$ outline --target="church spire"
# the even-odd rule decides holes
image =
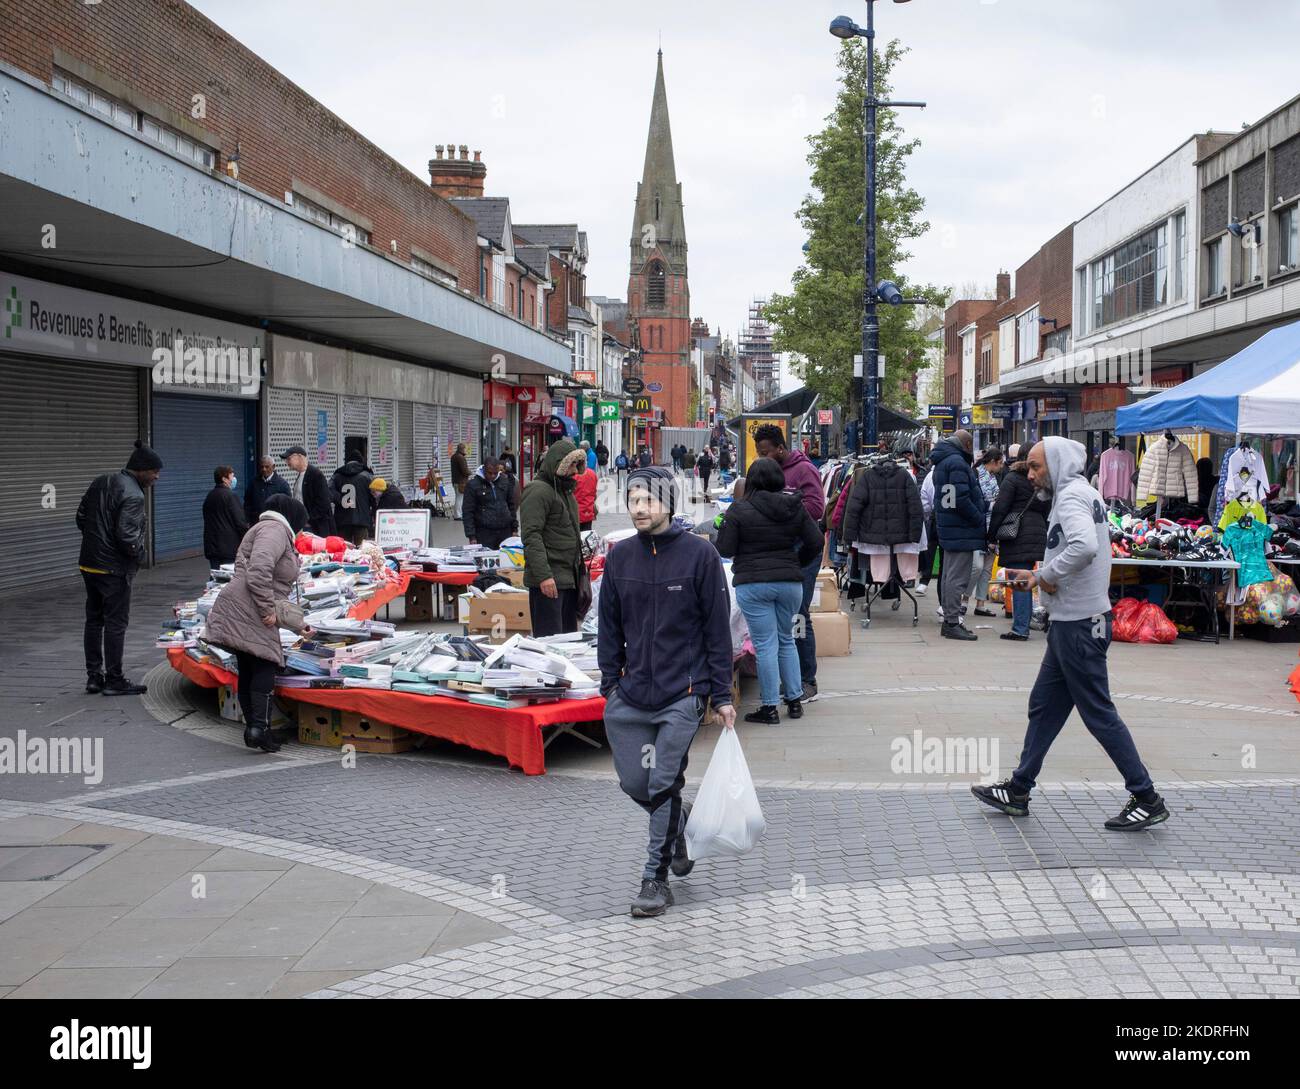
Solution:
[[[656,76],[642,177],[638,187],[632,241],[632,271],[638,271],[652,248],[659,248],[677,273],[685,274],[686,248],[681,189],[676,173],[663,67],[663,56],[661,48],[658,52]]]

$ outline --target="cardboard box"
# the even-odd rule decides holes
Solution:
[[[490,632],[497,628],[510,632],[531,632],[532,628],[528,594],[518,593],[495,593],[473,598],[470,605],[467,627],[474,632]]]
[[[239,704],[236,691],[230,685],[220,685],[217,690],[219,717],[228,722],[243,724],[244,720]],[[282,704],[278,699],[273,699],[270,726],[274,728],[282,728],[292,725],[296,714],[296,704],[290,700]]]
[[[435,619],[433,601],[433,584],[420,581],[413,581],[409,585],[404,598],[405,610],[405,620],[414,622],[427,622]]]
[[[408,751],[414,747],[415,741],[413,735],[407,733],[404,737],[392,739],[386,739],[367,737],[352,737],[344,735],[341,739],[341,745],[351,745],[357,752],[379,754],[393,754]]]
[[[304,705],[299,711],[298,738],[300,743],[313,746],[338,748],[341,744],[341,724],[342,712],[337,709]]]
[[[410,736],[408,731],[389,723],[374,719],[356,712],[342,711],[340,733],[345,741],[358,738],[365,739],[393,740]]]
[[[819,575],[814,587],[813,597],[810,606],[810,612],[826,612],[831,613],[840,611],[839,591],[834,574],[823,571]]]
[[[732,705],[739,710],[740,705],[740,673],[738,668],[733,668],[732,693]],[[706,709],[702,722],[704,726],[720,725],[721,720],[710,704]]]
[[[507,579],[512,586],[519,588],[524,588],[524,572],[522,568],[498,568],[495,573],[499,576]]]
[[[850,638],[850,622],[847,614],[838,612],[816,612],[810,614],[816,641],[816,653],[818,658],[846,656],[851,653]]]

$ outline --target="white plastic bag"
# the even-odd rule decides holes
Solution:
[[[685,832],[689,858],[693,860],[742,855],[753,849],[764,833],[765,822],[737,733],[734,729],[723,729],[701,783]]]

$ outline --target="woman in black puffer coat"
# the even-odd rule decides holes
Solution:
[[[803,599],[802,568],[822,551],[823,535],[805,508],[801,494],[784,491],[784,472],[772,458],[757,458],[747,468],[743,497],[732,503],[718,530],[717,549],[723,557],[733,557],[733,582],[736,599],[747,620],[756,655],[760,686],[761,708],[745,717],[745,721],[774,725],[781,722],[776,708],[782,684],[791,719],[802,716],[803,686],[792,624]]]
[[[1030,570],[1043,559],[1047,536],[1047,517],[1050,510],[1050,500],[1039,499],[1028,477],[1028,462],[1019,461],[1012,465],[1003,481],[991,513],[988,532],[991,547],[996,545],[999,555],[999,562],[1002,567]],[[1013,625],[1011,630],[1000,638],[1021,641],[1028,639],[1032,614],[1032,590],[1013,590]],[[1014,517],[1017,512],[1021,512],[1018,531],[1014,539],[1002,541],[997,540],[998,530],[1008,518]]]

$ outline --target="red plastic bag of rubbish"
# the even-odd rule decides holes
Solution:
[[[1160,606],[1149,603],[1140,608],[1137,613],[1136,642],[1143,643],[1171,644],[1176,641],[1178,634],[1177,627],[1168,617]]]
[[[1112,637],[1113,641],[1122,642],[1137,642],[1137,628],[1142,603],[1133,598],[1122,598],[1113,608]]]
[[[298,553],[304,555],[311,555],[324,550],[325,540],[318,536],[303,531],[298,534],[295,540],[295,547]]]

